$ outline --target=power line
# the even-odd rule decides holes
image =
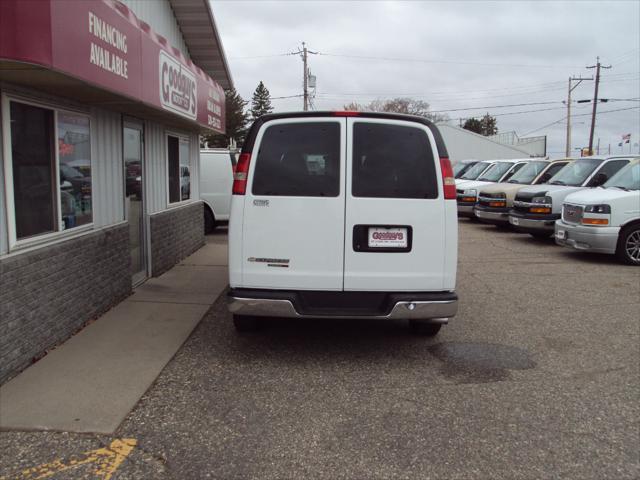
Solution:
[[[350,94],[318,93],[318,95],[326,99],[331,99],[338,100],[343,99],[347,100],[356,97],[363,99],[374,99],[382,97],[390,97],[395,98],[400,97],[423,98],[429,99],[430,103],[439,102],[456,102],[474,100],[483,100],[495,98],[517,97],[528,96],[555,91],[560,91],[565,87],[547,88],[547,89],[516,93],[510,93],[495,95],[489,95],[470,97],[465,97],[465,92],[460,92],[458,97],[439,97],[435,94],[428,94],[424,93],[418,94],[410,94],[406,93],[402,94]],[[453,91],[451,95],[456,95]]]
[[[295,55],[297,53],[282,53],[280,54],[275,54],[263,55],[251,56],[233,57],[229,57],[230,60],[243,60],[256,59],[269,58],[282,57]]]
[[[547,82],[539,84],[535,84],[516,86],[512,86],[504,88],[495,88],[475,90],[471,90],[466,93],[481,93],[486,92],[488,93],[498,91],[508,91],[525,89],[525,90],[542,88],[545,87],[551,87],[557,85],[562,85],[564,89],[564,82],[555,81],[553,82]],[[448,90],[450,91],[440,91],[425,93],[371,93],[366,95],[375,96],[418,96],[441,95],[452,95],[463,94],[463,92]],[[333,95],[355,96],[363,94],[360,92],[337,92],[333,93],[327,93]]]
[[[564,121],[567,117],[565,116],[555,121],[543,126],[527,132],[520,136],[525,137],[533,133],[538,132],[538,131],[554,125]]]
[[[303,97],[303,94],[295,94],[297,95],[282,96],[274,97],[270,97],[270,100],[286,99],[293,98],[298,98]]]
[[[446,64],[468,65],[494,67],[506,67],[529,68],[558,68],[562,67],[567,68],[582,68],[582,66],[570,65],[557,65],[525,64],[488,63],[479,62],[444,60],[423,59],[392,57],[385,57],[329,53],[319,52],[319,55],[325,56],[358,59],[382,61],[407,62],[412,63]]]
[[[629,107],[618,109],[600,111],[599,110],[598,115],[609,113],[636,109],[640,109],[640,106],[635,106],[633,107]],[[581,114],[573,115],[574,117],[583,116],[589,116],[592,114],[588,113],[584,113],[586,114]]]
[[[527,132],[527,133],[522,134],[523,137],[531,134],[543,129],[554,125],[564,121],[567,117],[565,116],[555,121],[543,126]],[[636,109],[640,108],[640,107],[630,107],[626,108],[601,111],[599,114],[613,113],[616,112],[628,110]],[[591,115],[588,113],[586,114],[571,115],[573,117],[586,116]]]
[[[438,110],[430,111],[430,113],[443,113],[460,111],[473,110],[478,110],[498,108],[503,108],[524,106],[541,105],[548,105],[552,104],[563,103],[558,101],[553,101],[549,102],[538,102],[515,104],[505,105],[483,106],[453,109],[443,110]]]
[[[620,55],[616,56],[612,59],[610,59],[610,62],[615,65],[617,65],[620,63],[622,63],[622,59],[626,58],[628,56],[637,52],[640,48],[634,48]]]

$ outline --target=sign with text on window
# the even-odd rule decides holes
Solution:
[[[92,223],[92,187],[90,126],[89,117],[65,112],[58,112],[57,116],[60,194],[61,209],[60,214],[61,221],[60,228],[65,229]]]

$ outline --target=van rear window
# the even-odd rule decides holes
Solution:
[[[274,125],[267,127],[259,147],[253,178],[252,191],[253,195],[279,196],[338,197],[340,189],[340,125],[336,122],[311,122]]]
[[[352,195],[356,197],[401,198],[437,198],[438,190],[433,151],[427,134],[419,128],[395,125],[357,122],[354,127]]]

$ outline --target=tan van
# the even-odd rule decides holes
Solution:
[[[474,208],[474,215],[485,223],[491,223],[497,225],[509,225],[509,210],[513,207],[513,202],[518,191],[525,186],[543,184],[550,180],[555,174],[569,163],[572,159],[562,159],[551,161],[544,159],[530,161],[506,182],[490,185],[480,190],[478,201]]]

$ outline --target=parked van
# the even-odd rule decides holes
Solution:
[[[508,181],[511,177],[530,161],[530,159],[511,159],[507,160],[497,160],[493,161],[491,166],[484,171],[476,180],[464,182],[456,181],[457,197],[457,204],[458,216],[465,217],[475,218],[474,208],[478,200],[478,189],[486,187],[495,183]]]
[[[466,160],[461,160],[453,164],[454,176],[457,180],[459,178],[471,168],[479,162],[480,160],[468,159]]]
[[[229,306],[237,330],[244,331],[257,327],[261,317],[365,318],[408,319],[415,330],[428,335],[436,335],[443,323],[456,314],[458,301],[455,291],[458,240],[453,172],[442,137],[436,126],[424,118],[397,114],[346,112],[271,113],[256,120],[250,129],[237,165],[233,187],[229,239]]]
[[[509,221],[516,231],[528,233],[537,238],[550,238],[554,233],[554,224],[560,217],[563,202],[567,195],[581,189],[603,185],[610,178],[622,168],[628,164],[632,157],[611,156],[613,157],[585,157],[572,162],[556,174],[547,185],[531,186],[520,189],[515,198],[512,208],[509,213]]]
[[[481,175],[489,169],[495,162],[494,160],[488,160],[480,161],[476,163],[459,176],[455,177],[456,186],[457,186],[464,182],[469,181],[475,180]]]
[[[475,216],[484,222],[496,225],[509,225],[509,211],[513,206],[514,199],[518,191],[527,185],[536,185],[546,183],[559,171],[569,163],[572,159],[562,159],[554,161],[543,159],[534,159],[516,173],[506,182],[489,185],[481,189],[474,210]]]
[[[200,197],[204,203],[204,213],[205,233],[211,233],[219,223],[223,223],[229,220],[234,168],[235,170],[237,152],[229,149],[201,149],[200,154]]]
[[[640,159],[636,159],[621,170],[602,186],[605,188],[584,190],[568,195],[564,202],[561,219],[556,221],[555,230],[556,244],[583,251],[616,254],[621,261],[633,265],[640,266]]]

